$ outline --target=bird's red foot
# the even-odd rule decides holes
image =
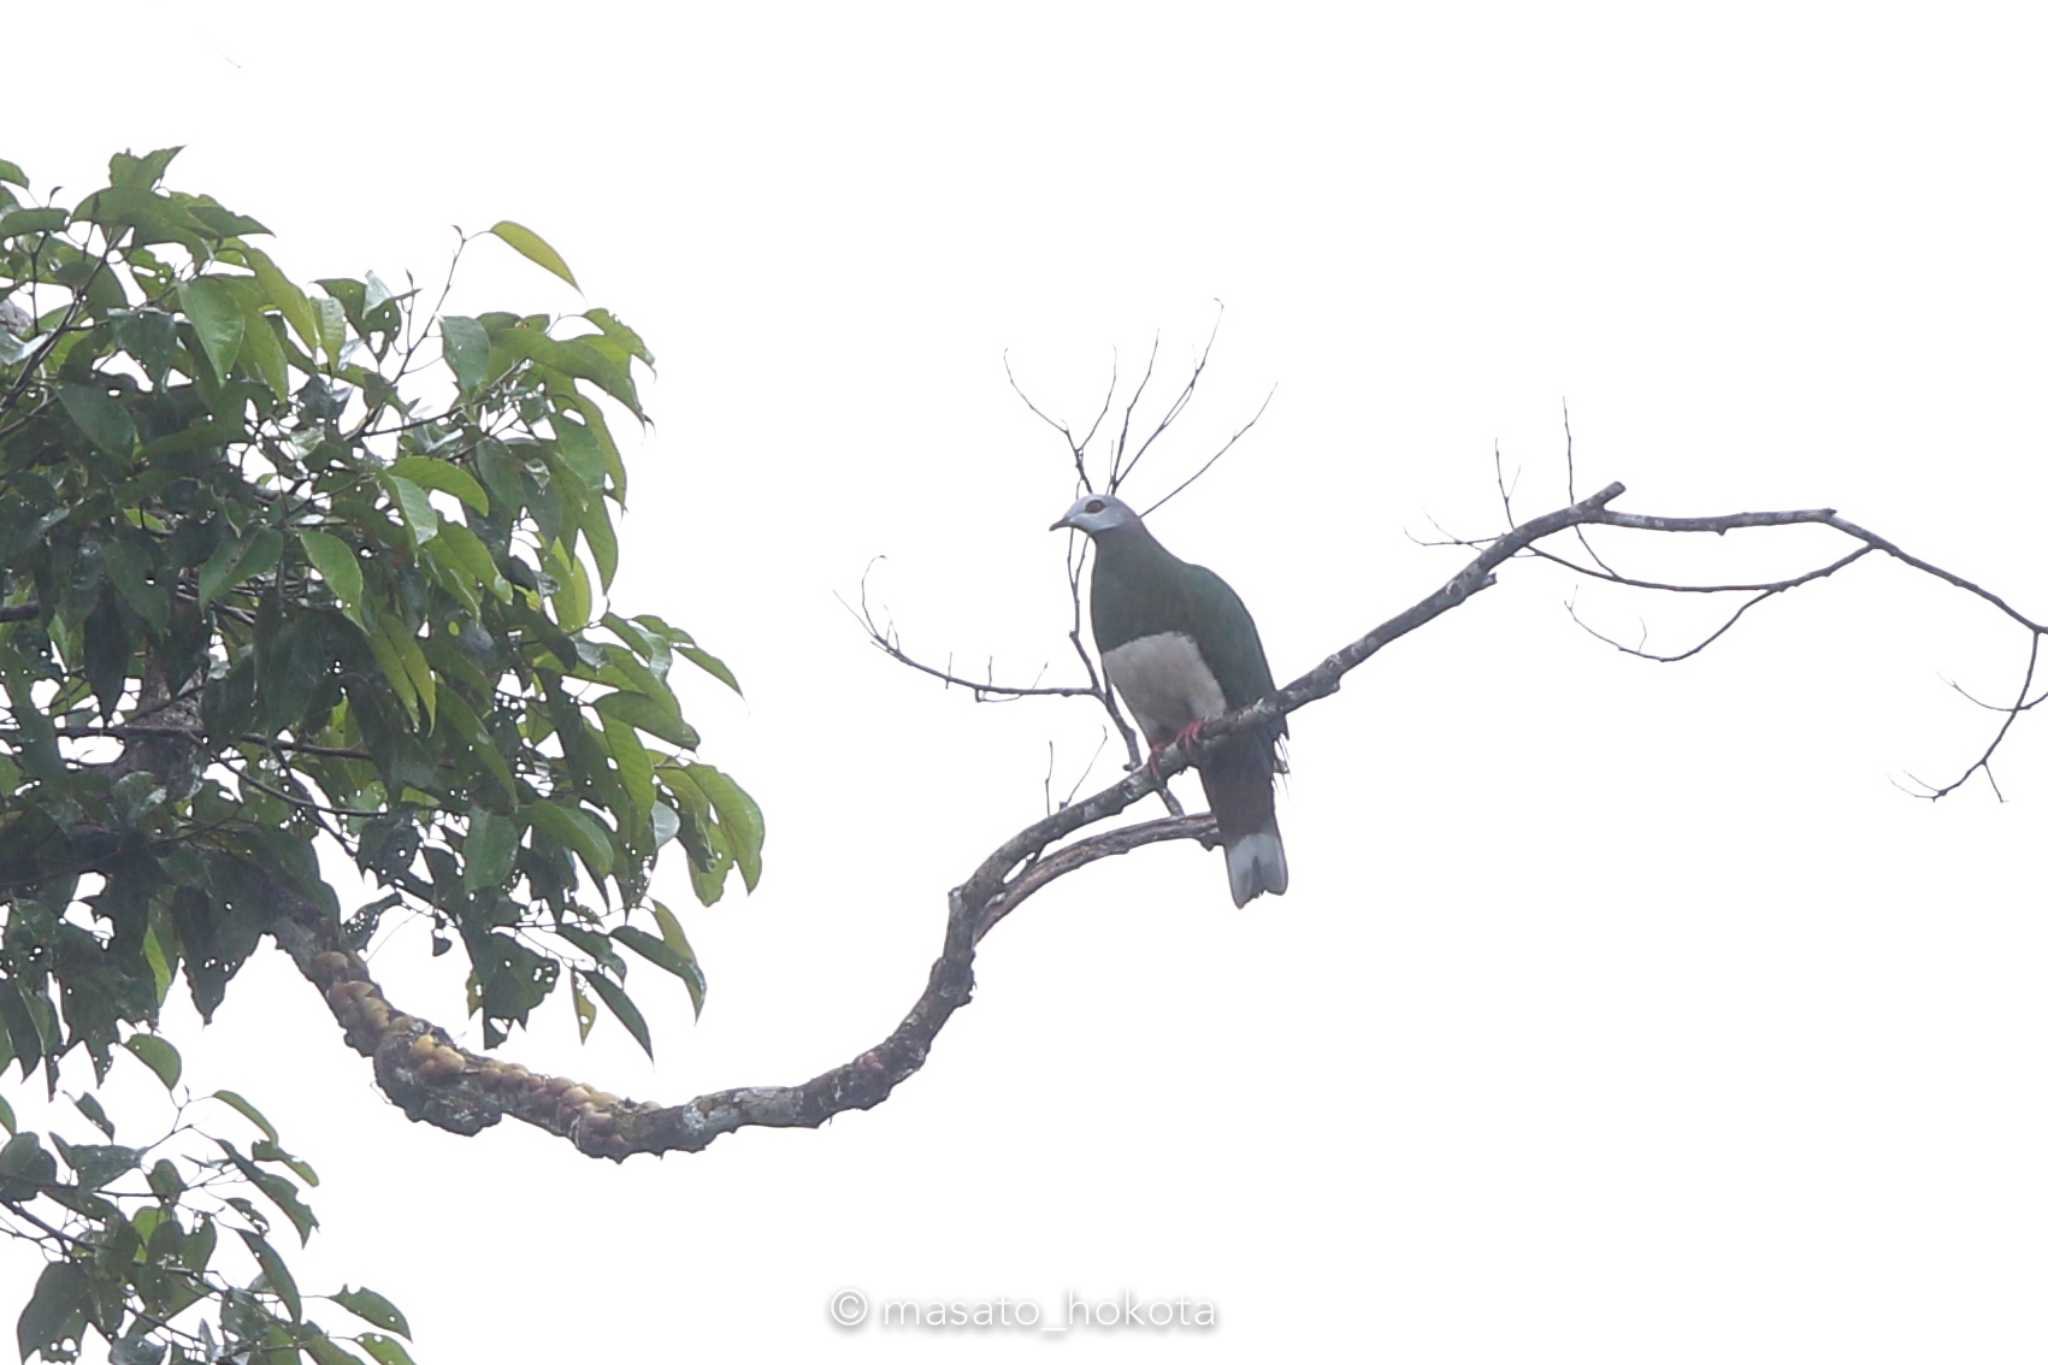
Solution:
[[[1160,770],[1161,759],[1166,749],[1177,743],[1185,747],[1198,743],[1205,721],[1197,720],[1179,730],[1171,739],[1152,747],[1145,765],[1146,771],[1157,781],[1162,781]]]

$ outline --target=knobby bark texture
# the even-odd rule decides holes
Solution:
[[[839,1113],[873,1108],[924,1065],[940,1030],[973,995],[975,954],[987,933],[1035,892],[1091,863],[1156,843],[1192,839],[1214,846],[1216,826],[1208,815],[1176,815],[1065,840],[1128,809],[1200,758],[1208,746],[1248,726],[1260,725],[1335,693],[1346,675],[1387,646],[1451,611],[1491,585],[1499,568],[1517,556],[1547,558],[1596,579],[1657,591],[1743,591],[1752,595],[1703,648],[1757,602],[1830,575],[1873,552],[1887,556],[1985,600],[2028,631],[2033,643],[2026,681],[2015,704],[1993,707],[2004,719],[1985,755],[1953,783],[1923,793],[1937,799],[1984,770],[2018,714],[2035,704],[2028,699],[2043,627],[1985,588],[1923,560],[1827,509],[1732,514],[1719,517],[1657,517],[1612,510],[1625,488],[1616,482],[1587,497],[1481,540],[1449,541],[1475,551],[1469,562],[1439,588],[1340,648],[1277,692],[1206,726],[1196,746],[1175,745],[1162,756],[1156,777],[1141,766],[1105,789],[1046,814],[992,850],[947,896],[943,940],[923,991],[891,1034],[850,1060],[800,1083],[725,1089],[672,1105],[625,1099],[565,1077],[543,1075],[456,1046],[445,1030],[389,1001],[331,915],[278,878],[274,938],[323,997],[350,1046],[371,1059],[378,1085],[409,1118],[470,1135],[508,1116],[544,1129],[596,1157],[700,1151],[724,1134],[750,1127],[818,1127]],[[1591,567],[1539,547],[1549,537],[1598,525],[1659,533],[1704,533],[1820,523],[1860,543],[1860,548],[1819,569],[1771,583],[1688,585],[1624,578],[1595,556]]]

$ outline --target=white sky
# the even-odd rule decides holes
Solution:
[[[452,233],[510,217],[539,230],[659,355],[655,433],[636,451],[617,600],[683,623],[740,672],[748,700],[696,686],[684,706],[768,812],[762,890],[684,916],[713,988],[704,1021],[649,981],[658,1066],[607,1020],[579,1051],[565,1000],[509,1054],[643,1099],[802,1079],[875,1043],[916,996],[939,942],[946,889],[1041,806],[1048,740],[1063,790],[1097,742],[1084,705],[972,706],[874,654],[835,601],[881,553],[872,586],[914,649],[1065,679],[1061,539],[1042,530],[1071,496],[1062,449],[1005,388],[1003,351],[1043,406],[1086,422],[1116,346],[1128,369],[1158,330],[1174,378],[1226,302],[1211,379],[1132,491],[1162,493],[1280,384],[1262,426],[1154,525],[1171,549],[1223,572],[1249,602],[1285,678],[1425,593],[1463,561],[1402,534],[1495,529],[1494,442],[1534,513],[1563,501],[1559,399],[1571,401],[1583,490],[1622,478],[1628,509],[1680,514],[1826,504],[2042,614],[2044,263],[2042,21],[2021,6],[1656,8],[1045,6],[357,6],[267,10],[221,35],[155,17],[8,76],[6,154],[75,203],[117,149],[188,143],[172,181],[266,220],[291,273],[439,277]],[[711,1358],[1364,1358],[1393,1361],[2037,1360],[2048,1346],[2048,947],[2037,853],[2048,761],[2044,717],[2016,731],[1998,805],[1981,783],[1932,808],[1892,784],[1967,766],[1992,724],[1946,686],[2009,694],[2025,637],[1967,598],[1875,561],[1760,609],[1706,656],[1673,668],[1624,659],[1571,626],[1563,576],[1536,564],[1384,654],[1294,721],[1294,773],[1281,805],[1293,890],[1234,912],[1219,856],[1178,845],[1093,868],[1040,896],[985,944],[976,997],[895,1099],[817,1132],[739,1134],[699,1156],[600,1165],[513,1123],[468,1141],[404,1122],[278,954],[254,962],[204,1037],[171,1015],[193,1087],[247,1090],[324,1176],[302,1287],[367,1280],[410,1312],[422,1362]],[[847,1286],[883,1300],[1205,1297],[1218,1325],[1168,1335],[835,1331],[824,1305]],[[1628,569],[1747,579],[1824,562],[1827,537],[1753,534],[1692,545],[1610,542]],[[454,308],[586,306],[493,241],[473,250]],[[374,962],[398,1003],[460,1026],[459,982],[411,933]],[[1693,604],[1584,592],[1593,620],[1679,648],[1712,620]],[[0,1300],[19,1302],[35,1263],[4,1252]]]

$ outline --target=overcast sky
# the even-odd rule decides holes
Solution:
[[[1463,557],[1408,537],[1498,530],[1494,446],[1531,514],[1564,502],[1560,401],[1570,401],[1582,490],[1623,479],[1626,509],[1678,515],[1824,504],[2044,614],[2042,397],[2048,293],[2039,12],[2013,7],[1656,7],[736,6],[446,6],[273,7],[229,26],[95,6],[96,37],[13,64],[3,153],[68,204],[102,184],[108,152],[187,143],[171,181],[265,220],[291,273],[439,277],[453,233],[515,218],[551,239],[584,282],[584,299],[488,240],[469,253],[452,308],[615,309],[657,352],[614,600],[679,622],[738,670],[747,700],[686,681],[685,711],[767,810],[761,890],[684,917],[712,983],[705,1017],[650,985],[655,1065],[607,1020],[580,1050],[565,998],[507,1053],[644,1100],[801,1079],[873,1045],[914,1000],[940,942],[946,891],[1013,830],[1079,778],[1100,732],[1085,703],[976,706],[876,654],[840,607],[864,572],[910,648],[1021,679],[1071,680],[1058,516],[1072,495],[1064,448],[1008,391],[1002,355],[1044,409],[1086,423],[1117,354],[1127,375],[1158,334],[1162,375],[1178,383],[1224,301],[1211,372],[1131,489],[1156,499],[1279,389],[1260,426],[1153,524],[1168,548],[1222,572],[1254,611],[1277,675],[1291,678],[1454,573]],[[1948,686],[2009,697],[2028,642],[1990,609],[1888,563],[1871,561],[1760,608],[1708,653],[1678,666],[1627,659],[1572,626],[1568,575],[1536,563],[1381,655],[1293,722],[1293,772],[1280,803],[1292,889],[1233,911],[1220,856],[1177,844],[1088,869],[1038,897],[985,943],[974,1001],[889,1103],[816,1132],[737,1134],[700,1155],[609,1166],[513,1123],[468,1140],[406,1123],[278,953],[254,961],[203,1038],[170,1012],[193,1087],[246,1090],[324,1177],[302,1287],[366,1280],[410,1313],[420,1361],[954,1358],[1690,1361],[2038,1360],[2048,1347],[2048,949],[2038,853],[2048,789],[2048,716],[2021,723],[1997,772],[1934,806],[1901,793],[1909,773],[1945,782],[1981,752],[1995,721]],[[1217,1316],[1208,1330],[936,1333],[830,1326],[830,1296],[934,1302],[1201,1299]],[[1678,546],[1608,533],[1625,570],[1735,581],[1811,568],[1845,549],[1822,533],[1750,533]],[[1672,651],[1713,628],[1715,603],[1579,591],[1588,621]],[[429,966],[423,930],[386,941],[373,963],[396,1002],[465,1033],[453,958]],[[37,1265],[6,1250],[0,1300],[19,1301]]]

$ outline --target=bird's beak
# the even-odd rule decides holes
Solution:
[[[1047,530],[1054,531],[1061,529],[1076,529],[1067,517],[1065,516],[1051,524]]]

